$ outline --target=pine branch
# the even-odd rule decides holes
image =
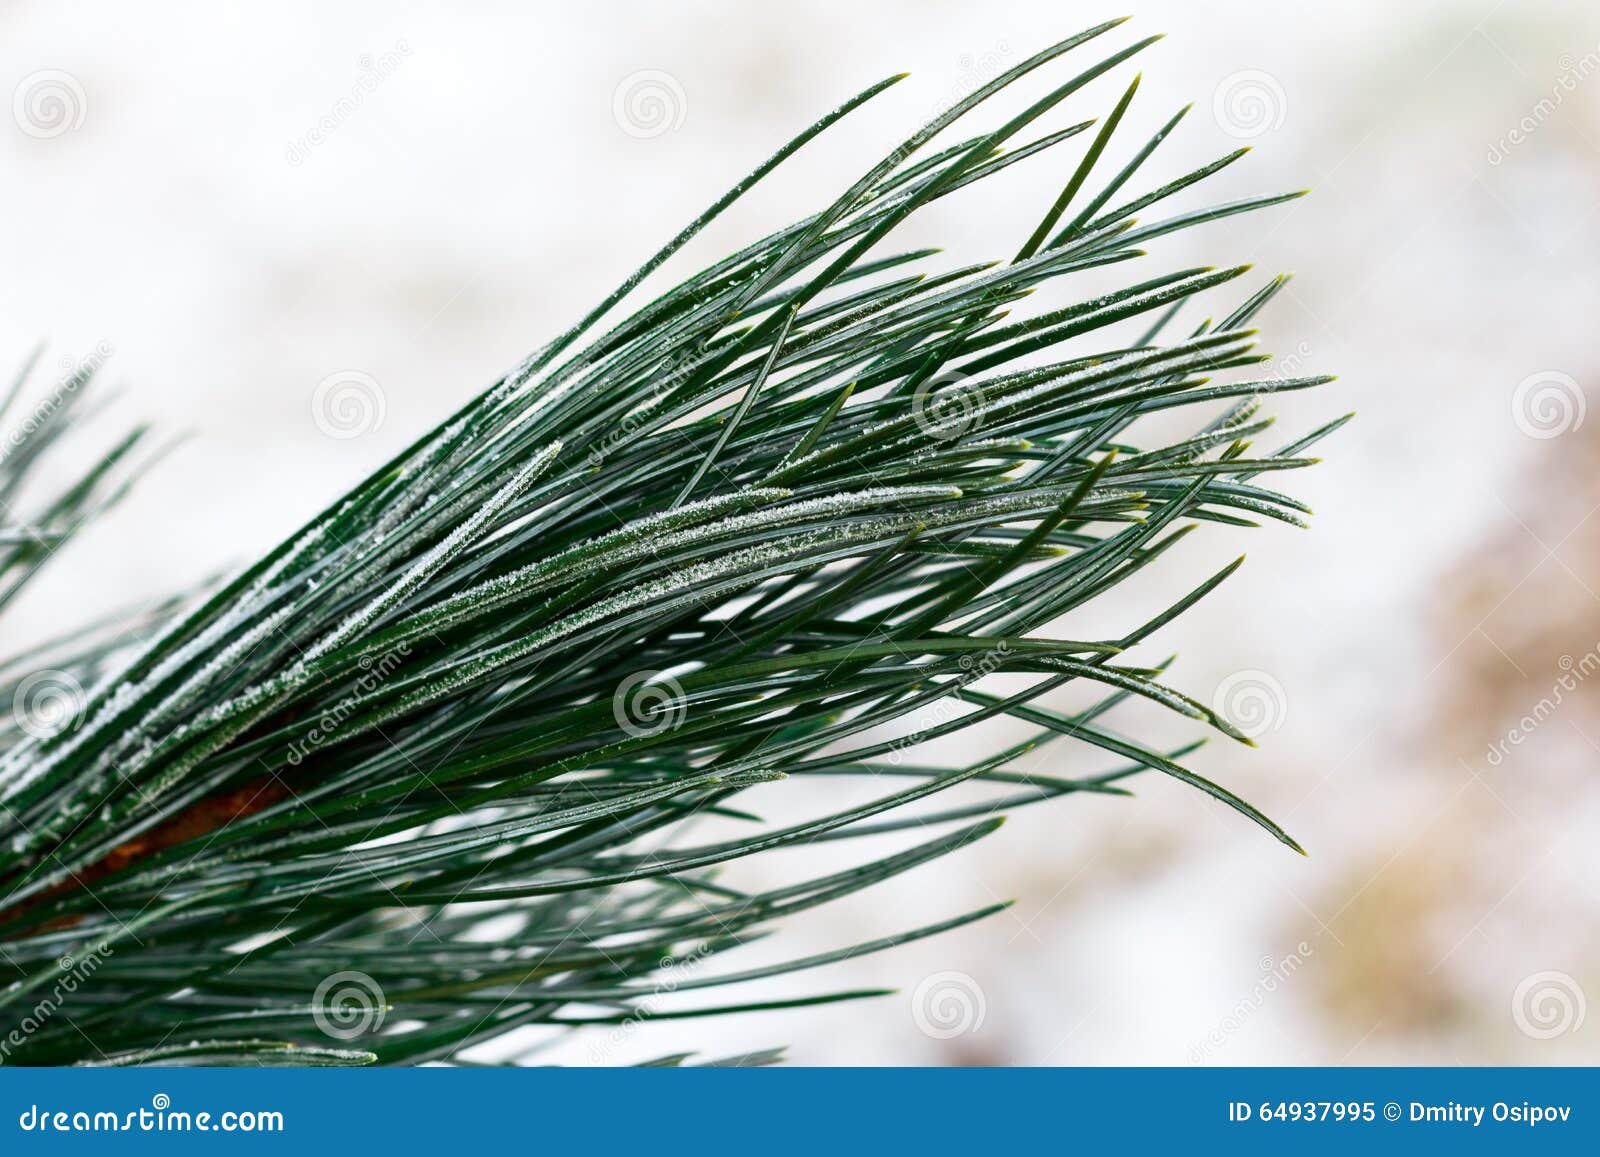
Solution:
[[[799,135],[690,225],[591,313],[198,605],[154,616],[147,636],[120,652],[92,629],[59,668],[90,689],[68,725],[18,728],[0,749],[0,1017],[34,1022],[9,1063],[408,1063],[450,1058],[525,1025],[578,1027],[855,999],[867,992],[657,1011],[654,997],[807,970],[960,926],[994,907],[824,954],[741,971],[700,968],[795,914],[890,879],[992,834],[998,810],[1084,792],[1125,795],[1121,780],[1151,770],[1192,785],[1298,850],[1272,819],[1179,759],[1107,728],[1103,716],[1137,697],[1249,742],[1208,706],[1169,687],[1131,652],[1233,572],[1232,566],[1116,637],[1058,638],[1046,631],[1162,556],[1198,523],[1300,522],[1305,506],[1259,480],[1311,463],[1303,452],[1337,422],[1270,454],[1252,451],[1258,397],[1329,381],[1240,374],[1265,361],[1247,325],[1284,282],[1271,280],[1214,326],[1156,345],[1178,307],[1243,278],[1249,267],[1176,270],[1021,319],[1005,311],[1047,282],[1143,257],[1138,245],[1185,227],[1282,202],[1269,196],[1140,224],[1135,217],[1214,173],[1238,154],[1117,203],[1181,113],[1101,185],[1099,162],[1135,95],[1128,87],[1011,263],[907,274],[936,253],[882,254],[879,243],[914,210],[1078,137],[1088,121],[1006,148],[1069,96],[1152,41],[1111,52],[999,127],[927,154],[931,140],[1018,79],[1111,31],[1112,21],[1042,51],[956,103],[818,212],[696,273],[603,330],[600,324],[679,248],[799,147],[901,79],[875,85]],[[0,605],[107,499],[140,430],[30,524],[6,527]],[[748,893],[715,873],[718,866],[785,847],[912,830],[920,843],[817,878]],[[843,777],[879,784],[876,799],[782,826],[748,810],[784,804],[784,777]],[[956,769],[909,762],[913,746],[1004,715],[1029,727],[1028,741]],[[1028,750],[1067,739],[1107,754],[1111,767],[1076,777],[1025,774],[1012,765]],[[71,417],[63,405],[0,463],[6,502]],[[1140,418],[1191,406],[1212,414],[1192,438],[1140,448]],[[1039,702],[1068,683],[1099,688],[1100,699],[1072,715]],[[964,783],[989,790],[933,811],[915,805]]]

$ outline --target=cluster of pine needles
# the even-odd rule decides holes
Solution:
[[[1161,340],[1179,306],[1243,278],[1248,267],[1179,269],[1015,319],[1008,309],[1055,278],[1132,261],[1163,234],[1287,201],[1274,195],[1160,217],[1154,211],[1243,152],[1133,194],[1177,114],[1110,175],[1099,163],[1138,83],[1103,118],[1020,139],[1070,95],[1152,43],[1141,39],[1078,72],[997,128],[945,144],[949,129],[997,92],[1117,27],[1112,21],[1045,49],[966,95],[818,211],[691,275],[619,321],[607,320],[658,266],[787,157],[901,78],[877,83],[804,131],[703,213],[593,311],[229,582],[128,623],[94,623],[0,668],[10,698],[43,668],[87,690],[59,728],[6,720],[0,748],[0,1034],[10,1064],[414,1063],[445,1060],[529,1025],[559,1033],[636,1018],[675,962],[673,1018],[846,999],[862,991],[739,1004],[692,995],[889,948],[987,916],[992,907],[808,957],[738,970],[719,957],[791,916],[916,868],[993,833],[999,811],[1078,792],[1111,793],[1141,771],[1181,779],[1295,847],[1268,817],[1178,759],[1110,728],[1103,715],[1137,696],[1242,739],[1226,720],[1128,655],[1228,576],[1231,566],[1113,638],[1055,638],[1045,630],[1143,570],[1199,523],[1299,522],[1304,506],[1268,484],[1337,421],[1271,453],[1253,452],[1259,398],[1329,380],[1248,373],[1264,361],[1248,326],[1284,281],[1241,289],[1229,311],[1178,339]],[[36,466],[86,414],[87,367],[0,457],[4,603],[124,488],[139,430],[61,493],[39,500]],[[884,238],[917,209],[1073,140],[1083,148],[1063,192],[1010,259],[930,270],[938,251],[887,252]],[[719,867],[769,850],[905,831],[893,853],[760,892],[733,887]],[[760,820],[745,801],[782,806],[784,777],[876,784],[871,800],[784,827]],[[1026,726],[1026,740],[963,767],[922,766],[907,748],[1004,715]],[[1105,760],[1072,778],[1015,771],[1019,755],[1054,740]],[[1147,448],[1132,444],[1135,422],[1178,407],[1203,411],[1191,436]],[[1068,714],[1039,702],[1064,684],[1100,689],[1091,707]],[[966,782],[991,786],[933,812],[912,805]],[[361,1009],[326,983],[349,973],[365,986]],[[719,817],[728,838],[695,841],[703,817]],[[909,737],[893,726],[946,706]]]

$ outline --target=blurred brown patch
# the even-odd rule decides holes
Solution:
[[[1342,943],[1325,952],[1315,973],[1325,1014],[1352,1038],[1416,1033],[1437,1036],[1456,1027],[1467,1014],[1471,1004],[1451,986],[1449,973],[1440,967],[1453,939],[1444,914],[1447,898],[1463,884],[1453,865],[1430,849],[1405,855],[1386,865],[1372,865],[1372,874],[1347,877],[1331,894],[1351,896],[1332,925]]]
[[[1396,773],[1393,835],[1312,900],[1343,943],[1321,958],[1315,1000],[1330,1026],[1346,1040],[1423,1044],[1470,1040],[1497,1056],[1525,1042],[1506,1011],[1511,989],[1503,968],[1520,978],[1528,969],[1518,950],[1519,936],[1548,936],[1565,921],[1516,897],[1548,843],[1535,835],[1572,803],[1572,792],[1591,786],[1596,764],[1582,738],[1600,733],[1600,457],[1600,421],[1535,444],[1534,463],[1511,493],[1483,492],[1482,524],[1490,529],[1459,558],[1443,560],[1426,615],[1437,663],[1428,663],[1428,704],[1398,741],[1400,752],[1372,755]],[[1592,916],[1567,912],[1575,940]],[[1551,953],[1557,959],[1582,956],[1577,943]]]
[[[1600,662],[1600,421],[1537,444],[1538,460],[1514,493],[1487,497],[1484,518],[1495,529],[1440,577],[1440,596],[1429,618],[1442,660],[1431,678],[1437,685],[1434,715],[1415,730],[1412,741],[1432,752],[1444,740],[1452,757],[1481,760],[1487,747],[1546,700],[1568,672],[1583,671],[1577,687],[1561,696],[1563,709],[1576,706],[1578,715],[1594,718],[1600,705],[1600,674],[1583,661]]]

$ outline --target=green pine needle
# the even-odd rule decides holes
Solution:
[[[764,968],[725,969],[716,958],[810,908],[883,882],[993,834],[998,810],[1083,792],[1122,795],[1121,780],[1148,769],[1193,785],[1298,851],[1292,838],[1250,804],[1165,753],[1107,728],[1105,714],[1136,697],[1246,740],[1211,708],[1161,683],[1166,666],[1129,653],[1233,572],[1237,564],[1113,638],[1059,638],[1058,622],[1161,557],[1198,523],[1300,522],[1304,505],[1258,480],[1310,464],[1303,451],[1344,419],[1270,454],[1252,453],[1258,398],[1330,379],[1262,377],[1251,322],[1282,278],[1180,341],[1156,343],[1180,306],[1244,278],[1248,266],[1169,271],[1023,318],[1005,312],[1045,284],[1145,257],[1141,246],[1171,232],[1286,201],[1267,196],[1144,222],[1142,215],[1239,158],[1239,152],[1118,203],[1181,111],[1108,180],[1098,164],[1133,105],[1137,80],[1100,124],[1057,198],[1010,263],[921,272],[938,252],[885,253],[879,245],[914,210],[1074,140],[1091,121],[1010,142],[1155,38],[1109,53],[1000,126],[931,152],[930,141],[1015,81],[1116,28],[1111,21],[1038,53],[957,102],[814,215],[762,238],[601,328],[652,272],[797,148],[901,79],[876,84],[798,136],[686,228],[592,312],[208,598],[165,606],[137,623],[97,622],[0,668],[14,697],[41,668],[88,691],[66,727],[10,725],[0,756],[0,1021],[26,1026],[7,1064],[409,1063],[450,1059],[526,1025],[561,1031],[864,998],[875,991],[656,1007],[656,996],[811,969],[963,925],[993,908]],[[124,488],[139,429],[67,490],[29,505],[38,462],[77,424],[91,365],[0,459],[0,499],[33,514],[0,529],[0,607]],[[902,832],[920,842],[818,877],[750,893],[714,868],[782,847]],[[1003,715],[1028,728],[1027,741],[961,768],[910,761],[915,745]],[[780,826],[757,816],[784,807],[784,779],[846,776],[878,786],[875,798]],[[1028,751],[1063,740],[1114,762],[1072,777],[1026,774],[1012,765]],[[1201,410],[1193,437],[1140,446],[1141,418],[1181,407]],[[1099,689],[1096,703],[1071,715],[1042,706],[1041,697],[1068,684]],[[933,812],[916,804],[964,784],[960,800]]]

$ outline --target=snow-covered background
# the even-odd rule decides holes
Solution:
[[[1148,131],[1186,101],[1197,104],[1156,168],[1170,174],[1248,141],[1256,151],[1216,182],[1216,197],[1312,186],[1312,198],[1160,242],[1161,268],[1246,261],[1299,275],[1263,321],[1268,347],[1340,382],[1278,406],[1290,433],[1353,408],[1361,415],[1292,486],[1318,510],[1314,529],[1196,535],[1137,598],[1187,587],[1244,548],[1250,564],[1167,635],[1177,686],[1205,700],[1227,690],[1262,709],[1260,750],[1213,743],[1192,761],[1280,819],[1312,853],[1303,861],[1192,791],[1146,776],[1137,800],[1072,799],[1021,813],[985,844],[807,919],[750,955],[817,951],[1013,896],[1012,911],[955,933],[761,988],[760,994],[888,985],[900,996],[816,1010],[642,1026],[607,1054],[619,1062],[692,1047],[720,1053],[784,1042],[807,1063],[1568,1063],[1600,1060],[1600,785],[1600,693],[1583,681],[1600,659],[1600,415],[1582,420],[1600,371],[1600,9],[1582,0],[1196,4],[1131,0],[1118,44],[1159,30],[1129,122]],[[688,253],[682,268],[815,206],[979,76],[1116,12],[1080,2],[831,1],[778,7],[736,3],[544,5],[0,3],[0,252],[0,365],[47,336],[53,360],[109,346],[122,409],[190,439],[10,614],[0,646],[27,641],[65,619],[179,589],[263,549],[572,319],[779,142],[873,79],[907,68],[914,76],[803,155]],[[912,221],[907,237],[986,257],[1013,252],[1076,160],[1076,143],[976,198]],[[313,399],[330,375],[367,391],[357,437],[331,438]],[[1106,112],[1130,71],[1076,96],[1060,123]],[[1101,765],[1061,746],[1035,762],[1068,773]],[[1152,715],[1126,725],[1184,733]]]

